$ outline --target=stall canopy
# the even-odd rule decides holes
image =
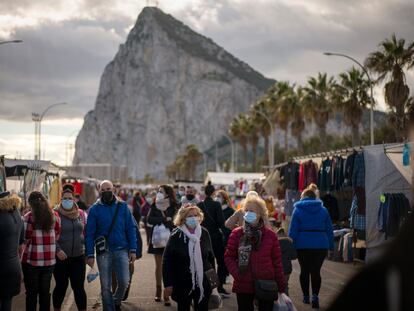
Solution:
[[[237,172],[233,173],[219,172],[208,172],[206,177],[205,182],[211,181],[212,184],[217,185],[234,185],[235,180],[246,180],[249,184],[253,181],[260,181],[264,179],[265,175],[262,173],[249,173]]]
[[[398,150],[398,145],[394,144],[392,145],[377,145],[364,147],[365,167],[366,176],[365,177],[366,201],[366,234],[367,256],[367,261],[376,256],[376,251],[385,241],[385,237],[384,233],[380,232],[377,227],[378,221],[378,215],[380,203],[380,196],[385,193],[403,193],[412,203],[412,194],[410,181],[412,173],[407,168],[402,165],[402,154],[394,153],[387,153],[387,150]]]
[[[385,151],[387,156],[391,160],[394,165],[400,172],[407,181],[408,183],[412,184],[412,173],[413,173],[411,165],[404,165],[403,160],[403,155],[404,145],[406,144],[399,144],[397,145],[393,145],[385,147]],[[412,143],[411,143],[407,145],[410,145],[412,149]]]

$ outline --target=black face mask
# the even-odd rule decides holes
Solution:
[[[189,201],[192,201],[195,197],[195,195],[191,194],[187,194],[186,197]]]
[[[109,205],[112,204],[114,197],[114,195],[112,191],[104,191],[102,192],[101,193],[101,199],[102,203]]]

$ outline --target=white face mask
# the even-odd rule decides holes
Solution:
[[[156,208],[160,210],[161,211],[166,211],[168,209],[169,205],[169,199],[165,197],[163,193],[159,192],[160,193],[157,193],[155,204],[156,204]]]

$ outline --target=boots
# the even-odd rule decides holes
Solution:
[[[157,285],[156,288],[156,292],[154,300],[157,302],[160,302],[161,300],[162,287]]]
[[[167,306],[171,306],[171,303],[169,297],[168,298],[165,294],[165,291],[163,297],[164,295],[164,305]]]
[[[319,309],[319,299],[317,295],[312,295],[312,308],[315,309]]]

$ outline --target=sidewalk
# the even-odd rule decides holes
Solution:
[[[169,311],[176,310],[174,302],[171,307],[166,307],[161,303],[154,302],[155,287],[154,262],[153,256],[148,254],[144,251],[143,257],[135,263],[135,273],[133,277],[131,290],[128,300],[123,303],[122,310],[157,311]],[[321,306],[321,310],[327,307],[330,301],[334,298],[344,285],[347,280],[359,269],[351,264],[346,264],[328,261],[325,261],[322,271],[322,287],[320,295]],[[291,297],[298,311],[312,310],[309,306],[301,304],[302,296],[299,283],[299,266],[297,261],[294,261],[294,270],[289,282]],[[100,291],[99,279],[89,284],[85,283],[88,299],[88,310],[102,310],[101,305],[96,306],[96,303],[100,301],[99,295]],[[67,294],[62,311],[76,311],[77,309],[73,297],[72,291],[69,288]],[[24,296],[24,286],[22,283],[22,293],[13,300],[13,310],[17,311],[21,311],[25,309]],[[237,303],[234,293],[231,298],[225,299],[222,310],[224,311],[237,310]],[[225,287],[231,292],[231,283]],[[142,232],[144,240],[146,234]],[[52,289],[54,288],[54,284],[52,280]]]

